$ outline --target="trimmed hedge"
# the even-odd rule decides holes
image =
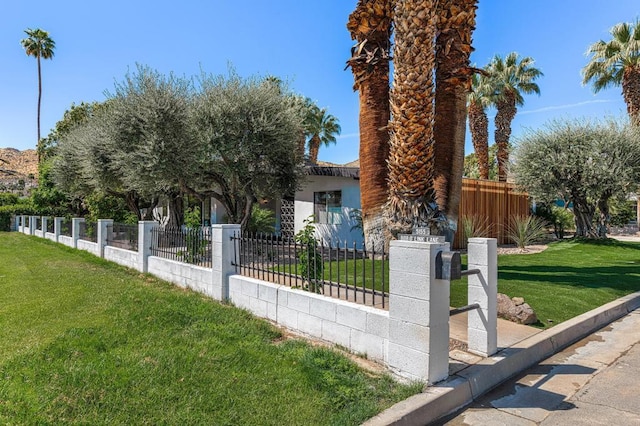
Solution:
[[[14,216],[18,214],[31,215],[38,215],[39,213],[36,209],[29,205],[25,204],[16,204],[10,205],[0,206],[0,231],[11,231],[11,222]]]

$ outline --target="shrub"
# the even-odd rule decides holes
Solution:
[[[485,238],[490,235],[491,227],[488,218],[477,215],[472,215],[470,216],[464,215],[461,220],[461,229],[463,237],[462,246],[466,247],[469,238],[478,237]]]
[[[263,208],[256,204],[253,204],[252,210],[251,217],[247,226],[247,231],[251,233],[258,233],[271,234],[275,232],[275,213],[271,210]]]
[[[623,227],[636,218],[636,206],[635,202],[626,200],[619,200],[615,199],[610,204],[610,225],[612,226]]]
[[[16,204],[12,205],[8,205],[0,206],[0,231],[11,231],[11,222],[15,215],[21,214],[28,215],[34,215],[39,214],[36,209],[31,206],[27,204]]]
[[[544,238],[547,234],[547,222],[542,218],[535,216],[512,216],[507,232],[507,237],[516,244],[518,248],[524,250],[527,245],[530,245]]]
[[[17,195],[10,193],[0,193],[0,206],[14,205],[19,203],[19,199]]]
[[[296,235],[294,240],[302,246],[296,253],[303,279],[306,279],[306,289],[316,293],[320,293],[322,288],[322,284],[321,280],[323,275],[323,261],[321,253],[317,250],[318,242],[315,236],[315,228],[313,224],[313,216],[311,216],[304,221],[305,226]]]

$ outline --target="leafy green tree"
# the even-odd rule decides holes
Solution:
[[[611,120],[602,123],[579,120],[561,121],[557,120],[549,123],[542,129],[529,131],[519,142],[515,157],[514,171],[517,184],[536,199],[545,202],[553,202],[559,199],[572,204],[577,236],[594,238],[605,237],[610,217],[609,202],[613,197],[626,196],[636,190],[640,177],[640,129]],[[595,221],[596,210],[599,214]]]
[[[205,75],[200,78],[201,90],[195,100],[192,117],[196,133],[193,148],[196,159],[189,178],[181,182],[187,191],[200,197],[210,196],[215,198],[225,207],[230,223],[240,223],[245,230],[255,201],[262,198],[279,198],[296,190],[303,175],[303,162],[299,148],[304,112],[277,84],[264,84],[264,80],[253,78],[243,79],[232,71],[228,77]]]
[[[497,180],[498,172],[498,168],[496,159],[497,149],[497,145],[494,144],[489,147],[487,158],[491,160],[488,164],[486,178],[484,176],[480,166],[480,161],[478,160],[477,153],[472,153],[466,156],[465,155],[464,168],[464,176],[473,179],[484,179]]]
[[[497,111],[495,118],[495,143],[497,147],[498,177],[499,181],[506,181],[509,158],[509,153],[511,130],[511,124],[517,112],[517,107],[524,104],[523,94],[540,93],[540,89],[535,80],[544,75],[541,71],[533,66],[534,60],[530,57],[520,58],[519,53],[513,52],[503,58],[497,54],[486,68],[490,76],[490,84],[492,88],[493,103]]]
[[[620,23],[614,26],[610,31],[612,38],[609,42],[602,40],[590,45],[586,55],[591,55],[589,62],[582,70],[583,84],[592,83],[593,91],[597,92],[612,86],[621,86],[624,100],[632,123],[640,126],[640,20],[636,20],[635,23]]]
[[[40,118],[42,91],[41,59],[51,59],[54,55],[55,43],[50,37],[48,32],[40,29],[28,29],[24,31],[28,37],[20,41],[27,55],[35,57],[37,61],[38,77],[38,95],[37,118],[37,140],[38,154],[40,154],[40,141],[41,137],[40,122]]]

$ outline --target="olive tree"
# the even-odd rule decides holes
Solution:
[[[215,197],[225,208],[230,223],[240,223],[244,229],[251,216],[252,206],[257,199],[278,198],[294,192],[298,187],[303,171],[303,160],[299,147],[300,136],[303,132],[304,111],[280,85],[272,84],[269,80],[254,78],[244,79],[231,71],[228,77],[203,74],[200,79],[200,89],[193,104],[192,120],[196,135],[194,146],[197,168],[189,168],[190,176],[182,182],[184,189],[195,195]]]
[[[604,122],[580,120],[557,120],[549,122],[544,128],[529,131],[518,141],[513,169],[517,185],[540,201],[551,202],[560,199],[573,204],[573,210],[577,236],[595,238],[606,237],[609,214],[609,201],[615,197],[624,197],[635,191],[640,175],[640,135],[638,128],[610,119]]]

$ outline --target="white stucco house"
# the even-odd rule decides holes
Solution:
[[[345,165],[341,165],[319,162],[319,164],[306,166],[307,177],[301,189],[292,197],[286,197],[280,200],[271,200],[259,204],[276,212],[276,232],[281,236],[292,237],[305,226],[305,221],[313,216],[313,223],[316,229],[316,237],[324,240],[326,244],[330,242],[350,245],[354,243],[360,248],[363,242],[363,235],[353,212],[360,210],[359,168],[356,162]],[[209,218],[209,223],[225,223],[226,219],[224,207],[212,198],[210,203],[203,203],[203,218]]]

